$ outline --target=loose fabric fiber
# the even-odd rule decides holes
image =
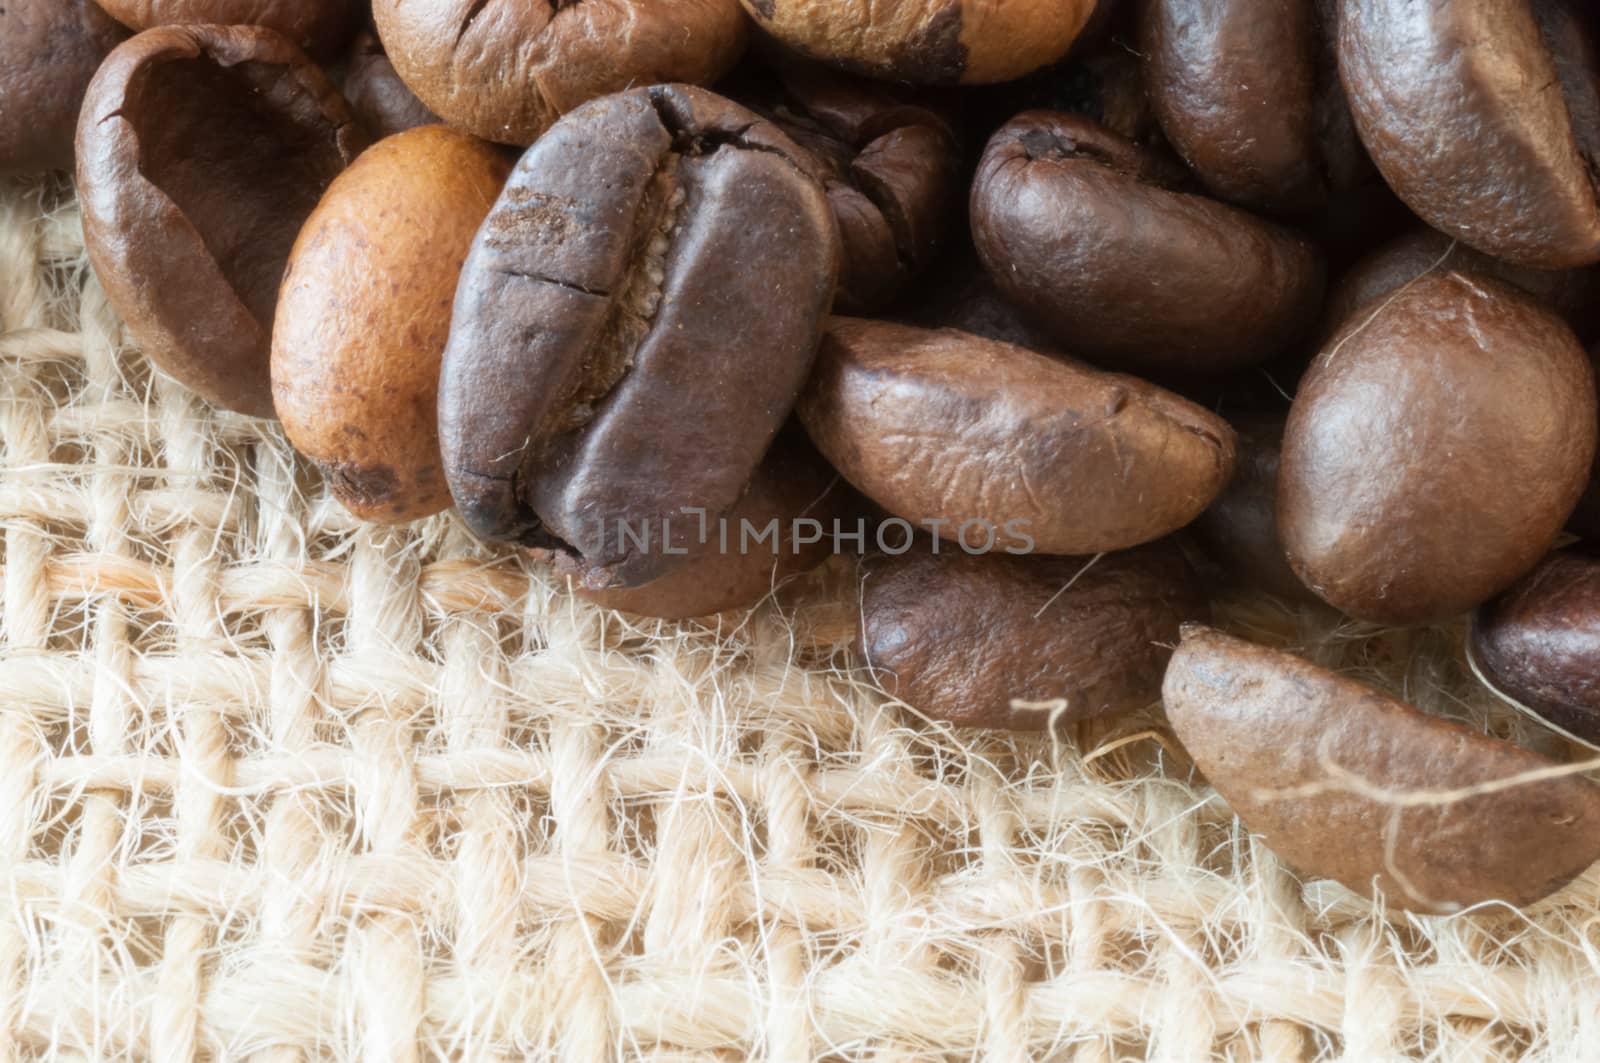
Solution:
[[[1487,908],[1444,919],[1387,912],[1332,883],[1302,881],[1257,843],[1193,774],[1158,710],[1057,736],[1009,736],[942,729],[873,693],[848,651],[858,616],[850,562],[840,561],[750,613],[683,625],[629,619],[580,601],[511,553],[475,544],[453,516],[395,531],[359,524],[332,502],[272,424],[217,412],[147,366],[89,273],[69,186],[0,184],[0,1058],[114,1060],[1051,1060],[1584,1060],[1600,1056],[1600,872],[1528,911]],[[1229,628],[1383,683],[1431,710],[1466,714],[1503,733],[1526,728],[1472,691],[1457,629],[1388,633],[1237,596],[1222,604]]]

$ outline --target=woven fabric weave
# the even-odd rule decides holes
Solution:
[[[1031,1060],[1588,1059],[1600,1049],[1600,875],[1593,871],[1538,908],[1430,919],[1383,912],[1332,883],[1300,881],[1254,841],[1191,774],[1156,710],[1052,739],[945,731],[879,699],[849,666],[856,605],[843,561],[755,612],[695,625],[633,621],[577,600],[514,556],[475,544],[449,516],[397,531],[361,525],[334,505],[271,424],[215,412],[144,363],[86,268],[77,210],[65,185],[0,184],[0,1059],[110,1059]],[[1380,678],[1434,709],[1461,701],[1460,631],[1376,632],[1239,599],[1226,609],[1233,628]]]

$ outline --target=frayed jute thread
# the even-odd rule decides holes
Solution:
[[[0,184],[0,1059],[187,1060],[1056,1060],[1578,1060],[1600,1042],[1600,876],[1592,871],[1537,908],[1441,918],[1394,914],[1331,883],[1300,881],[1195,779],[1156,709],[1034,737],[951,731],[875,695],[848,649],[860,627],[853,565],[837,563],[750,612],[676,625],[620,616],[579,601],[513,555],[473,542],[453,516],[394,530],[362,525],[339,510],[271,424],[214,411],[147,366],[86,269],[76,205],[59,181]],[[1454,630],[1387,632],[1254,598],[1226,600],[1227,627],[1535,744],[1524,720],[1476,691]]]

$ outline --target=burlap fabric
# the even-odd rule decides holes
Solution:
[[[1195,784],[1155,711],[1057,740],[946,732],[880,700],[848,669],[855,608],[845,564],[762,609],[705,626],[634,622],[575,600],[514,557],[473,544],[453,518],[393,532],[359,525],[330,502],[272,425],[215,412],[145,365],[85,267],[77,212],[64,185],[6,184],[0,194],[0,1057],[114,1059],[658,1059],[1106,1061],[1117,1059],[1593,1059],[1600,1055],[1600,876],[1593,872],[1533,911],[1486,910],[1448,919],[1385,914],[1333,884],[1298,881]],[[1235,601],[1232,626],[1385,678],[1435,709],[1459,702],[1458,632],[1377,633]]]

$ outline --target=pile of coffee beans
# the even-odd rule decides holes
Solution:
[[[1579,743],[1600,742],[1600,558],[1583,545],[1600,531],[1594,343],[1600,330],[1600,22],[1586,0],[933,0],[892,5],[765,0],[12,0],[0,9],[0,174],[75,166],[88,250],[102,286],[154,363],[220,407],[277,419],[345,507],[368,521],[409,522],[452,508],[483,539],[517,545],[587,598],[634,614],[685,619],[749,605],[833,555],[859,558],[860,656],[877,684],[924,716],[967,726],[1049,729],[1161,702],[1195,765],[1249,824],[1300,869],[1424,912],[1541,898],[1600,858],[1600,788],[1557,762],[1208,625],[1212,593],[1246,587],[1299,608],[1386,626],[1460,623],[1466,659],[1487,688]]]

